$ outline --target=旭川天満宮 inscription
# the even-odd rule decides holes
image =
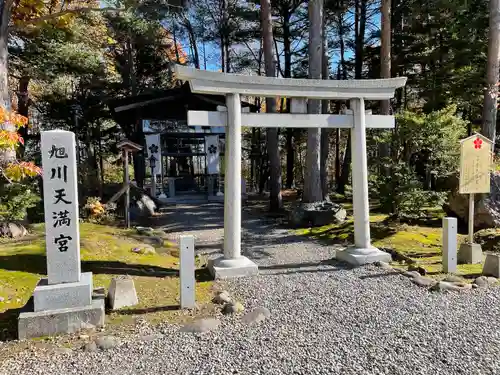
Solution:
[[[42,157],[44,192],[44,201],[46,228],[47,266],[49,284],[72,282],[78,282],[80,278],[80,256],[78,208],[76,156],[75,149],[75,137],[73,133],[59,130],[42,132]]]

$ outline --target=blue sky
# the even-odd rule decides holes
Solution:
[[[211,58],[207,60],[207,70],[217,71],[221,69],[220,62],[220,56],[219,47],[213,44],[206,44],[205,47],[207,56],[211,56]],[[380,23],[381,21],[380,14],[377,7],[376,9],[375,7],[368,11],[374,12],[370,19],[371,28],[366,33],[367,37],[369,34],[369,32],[380,28]],[[339,51],[331,50],[330,52],[331,70],[335,70],[338,63],[340,59]],[[354,16],[352,12],[345,18],[345,22],[349,24],[354,22]],[[345,53],[346,59],[350,59],[354,57],[353,51],[349,49]],[[186,52],[189,51],[189,43],[183,43],[183,47],[185,48]],[[202,53],[202,47],[200,44],[199,49],[200,56]],[[376,45],[379,43],[377,39],[372,43]],[[378,7],[378,3],[374,5]],[[256,50],[258,46],[256,43]],[[245,46],[240,48],[246,48]],[[201,62],[203,66],[203,61],[201,61]]]

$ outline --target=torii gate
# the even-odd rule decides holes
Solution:
[[[215,278],[228,278],[258,274],[258,266],[249,259],[241,255],[241,125],[252,127],[336,128],[351,128],[352,175],[354,227],[354,246],[343,251],[338,251],[336,258],[355,265],[359,265],[380,261],[391,261],[391,256],[371,245],[369,221],[368,178],[366,143],[366,128],[393,128],[395,123],[394,116],[365,114],[365,100],[388,100],[394,97],[395,89],[402,87],[406,84],[407,77],[372,80],[322,80],[278,78],[203,71],[179,65],[175,65],[176,78],[189,81],[192,92],[197,93],[226,95],[227,112],[188,111],[188,125],[209,126],[226,126],[225,175],[224,216],[224,255],[209,262],[210,271]],[[242,113],[240,95],[268,97],[279,97],[339,100],[350,100],[351,115],[310,114]]]

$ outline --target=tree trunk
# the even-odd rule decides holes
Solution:
[[[391,0],[381,0],[381,46],[381,75],[380,73],[381,78],[391,78]],[[381,115],[390,115],[390,100],[385,100],[381,102]]]
[[[323,197],[322,193],[320,173],[320,158],[321,130],[318,128],[308,128],[306,159],[306,173],[304,185],[303,200],[304,203],[309,203],[321,201]],[[323,18],[323,0],[310,0],[308,5],[309,15],[309,79],[321,79],[322,72]],[[321,101],[308,99],[308,114],[321,114]]]
[[[364,58],[363,54],[364,50],[364,41],[366,25],[367,0],[356,0],[355,5],[355,79],[361,79],[362,75],[362,71]]]
[[[355,13],[355,79],[361,79],[362,77],[364,42],[366,23],[366,0],[356,0]],[[349,132],[345,151],[340,180],[337,189],[338,193],[345,194],[345,188],[349,181],[351,158],[351,132]]]
[[[270,211],[276,211],[281,210],[282,206],[281,183],[281,170],[280,155],[278,137],[278,128],[268,128],[266,132],[267,134],[267,146],[270,165]],[[271,7],[270,0],[261,0],[261,18],[263,42],[264,57],[266,72],[266,76],[271,77],[275,77],[275,63],[273,60],[273,37]],[[266,98],[266,112],[271,113],[276,112],[276,102],[275,98]]]
[[[490,0],[489,5],[489,23],[488,46],[488,59],[487,66],[486,87],[484,95],[483,110],[483,116],[482,131],[483,135],[492,140],[495,146],[496,140],[496,129],[497,107],[499,72],[500,35],[500,0]]]
[[[220,45],[221,61],[221,71],[224,72],[225,72],[225,51],[224,44],[225,44],[223,36],[221,32],[220,38],[220,42],[221,46]]]
[[[337,79],[347,79],[347,69],[345,57],[345,45],[343,36],[344,30],[343,22],[344,14],[341,12],[339,12],[338,19],[338,28],[340,48],[340,65],[338,69],[338,74]],[[337,190],[340,194],[341,169],[340,152],[340,144],[341,132],[340,128],[336,128],[336,148],[335,171],[335,180]],[[341,6],[343,9],[343,3],[341,0]]]
[[[190,42],[193,53],[193,60],[196,69],[200,69],[200,60],[198,48],[196,41],[196,35],[195,33],[192,25],[188,18],[184,16],[184,25],[188,33],[189,40]]]
[[[283,4],[282,12],[283,22],[283,43],[284,65],[284,78],[291,78],[292,59],[291,46],[290,20],[291,14],[288,4]],[[293,187],[294,177],[295,149],[293,140],[294,130],[293,128],[286,128],[286,186],[289,190]],[[286,108],[288,114],[290,111],[290,99],[287,97]]]
[[[320,173],[322,193],[323,200],[327,199],[329,195],[328,186],[328,174],[327,163],[329,152],[329,148],[330,144],[329,140],[330,134],[330,129],[324,127],[321,131],[320,164]],[[329,79],[329,69],[328,46],[326,31],[326,21],[324,16],[323,23],[323,32],[322,71],[322,77],[325,81]],[[322,113],[325,114],[329,113],[329,100],[322,100]]]
[[[381,48],[380,50],[381,70],[380,74],[381,78],[391,78],[391,0],[381,0]],[[382,141],[379,145],[379,158],[382,160],[390,156],[390,151],[389,144]],[[385,100],[381,102],[381,109],[380,113],[383,115],[390,115],[390,100]],[[380,172],[386,175],[389,171],[382,165]]]
[[[18,113],[23,116],[28,117],[29,113],[29,94],[28,89],[30,80],[30,76],[23,76],[19,79],[18,94],[17,92],[18,100]],[[21,136],[26,142],[28,134],[28,126],[23,126],[18,131]],[[25,149],[25,145],[20,144],[17,149],[18,155],[22,158],[24,155]]]
[[[13,0],[0,0],[0,78],[0,106],[2,106],[9,111],[11,110],[11,103],[9,95],[8,84],[8,28]],[[0,165],[4,165],[10,162],[15,161],[16,157],[16,151],[13,149],[7,149],[5,150],[0,150]],[[0,125],[0,129],[12,132],[16,131],[16,126],[8,122],[6,122]]]

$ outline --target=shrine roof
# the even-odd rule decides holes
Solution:
[[[216,111],[218,106],[225,106],[225,95],[195,94],[191,90],[188,82],[176,88],[161,90],[154,90],[137,95],[120,98],[116,98],[108,101],[108,105],[114,120],[120,125],[133,123],[137,120],[162,120],[187,121],[187,110]],[[255,112],[259,109],[255,105],[242,101],[242,107],[250,107],[250,112]]]

